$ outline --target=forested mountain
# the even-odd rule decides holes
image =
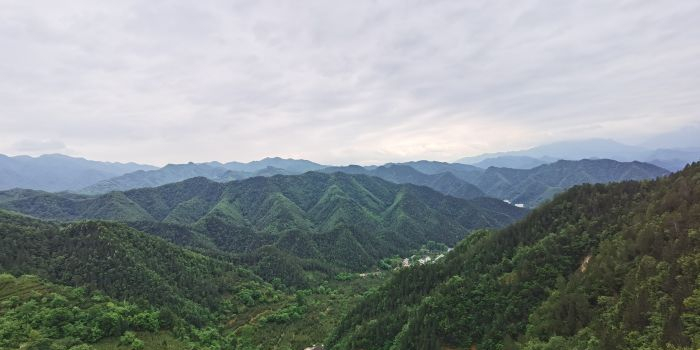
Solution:
[[[207,245],[200,238],[205,237],[217,248],[226,252],[259,254],[262,248],[265,256],[279,257],[278,251],[295,257],[325,261],[333,265],[357,269],[370,267],[380,258],[414,249],[430,240],[452,245],[476,228],[505,226],[522,217],[525,211],[495,199],[481,198],[465,200],[443,195],[428,188],[411,185],[397,185],[375,177],[340,173],[328,174],[311,172],[297,176],[254,177],[247,180],[219,183],[200,177],[155,188],[145,188],[96,196],[30,191],[0,192],[0,207],[42,218],[57,220],[102,219],[135,222],[142,221],[185,226],[198,234],[197,246]]]
[[[668,174],[667,170],[647,163],[635,162],[620,162],[604,159],[592,160],[584,159],[576,161],[560,161],[535,167],[531,169],[521,169],[490,167],[485,170],[468,165],[424,161],[385,165],[378,167],[362,167],[357,165],[342,167],[331,167],[320,170],[324,172],[343,172],[353,174],[365,174],[379,177],[397,183],[409,183],[427,186],[446,194],[461,198],[472,198],[482,196],[487,196],[510,201],[515,204],[523,204],[528,207],[534,207],[543,202],[550,199],[556,194],[576,185],[586,183],[603,183],[633,180],[651,179]]]
[[[700,162],[674,175],[651,181],[576,186],[532,212],[526,219],[500,231],[482,231],[469,236],[440,262],[402,270],[387,285],[367,295],[362,303],[347,315],[328,342],[331,349],[453,349],[697,349],[700,345],[700,186]]]
[[[133,163],[115,163],[94,161],[57,154],[43,155],[38,157],[22,156],[10,157],[0,154],[0,190],[16,188],[23,188],[50,191],[76,190],[102,180],[139,170],[155,169],[155,167]]]
[[[70,224],[60,224],[41,221],[0,210],[0,270],[16,275],[25,274],[38,275],[58,283],[75,286],[84,286],[100,290],[116,298],[139,301],[158,306],[167,306],[192,322],[202,324],[201,307],[214,307],[218,297],[222,295],[234,285],[243,281],[255,281],[259,279],[251,273],[227,263],[198,254],[118,223],[96,222],[85,222]]]
[[[449,166],[441,167],[445,172],[437,172],[438,167],[434,167],[426,171],[432,171],[435,173],[430,174],[419,171],[413,165],[395,164],[389,164],[378,167],[367,168],[354,165],[343,167],[330,167],[322,169],[321,171],[327,173],[341,172],[351,174],[363,174],[378,177],[391,182],[402,184],[412,184],[430,187],[439,192],[459,198],[467,199],[471,199],[485,196],[484,192],[472,184],[460,179],[453,173],[447,170]],[[428,169],[428,167],[422,166],[418,166],[424,169]]]
[[[286,294],[261,281],[259,277],[237,264],[190,251],[118,223],[93,221],[64,224],[45,222],[0,210],[0,283],[0,349],[94,349],[84,344],[105,340],[116,346],[115,337],[120,337],[118,345],[130,349],[144,349],[144,342],[137,337],[154,338],[146,349],[237,348],[236,344],[250,336],[233,334],[234,328],[229,325],[224,328],[223,320],[244,317],[247,309],[260,303],[269,304],[273,301],[287,305]],[[279,306],[267,305],[272,315]],[[184,347],[180,340],[191,344]]]
[[[658,167],[647,163],[635,162],[621,162],[605,159],[593,160],[586,159],[577,161],[567,161],[563,160],[539,166],[532,169],[488,168],[475,183],[482,190],[489,196],[508,200],[514,203],[522,203],[529,207],[533,207],[572,186],[584,183],[604,183],[628,180],[636,180],[651,179],[668,174],[667,170]]]

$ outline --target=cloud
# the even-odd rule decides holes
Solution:
[[[40,152],[48,153],[53,152],[57,152],[62,151],[66,149],[66,145],[62,142],[55,140],[21,140],[15,143],[10,147],[14,150],[18,152],[26,152],[32,154]]]
[[[216,160],[246,160],[275,155],[309,158],[326,163],[379,162],[426,158],[450,160],[477,153],[519,148],[568,138],[611,137],[635,143],[700,121],[700,31],[700,3],[689,0],[666,3],[642,0],[613,3],[606,1],[373,1],[334,2],[316,1],[128,1],[97,3],[85,0],[64,4],[48,1],[17,2],[0,8],[0,47],[4,47],[0,67],[0,137],[11,145],[22,140],[64,140],[75,153],[92,158],[157,163]]]

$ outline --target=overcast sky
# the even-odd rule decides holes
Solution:
[[[93,159],[164,164],[169,162],[251,160],[269,156],[305,158],[329,164],[372,163],[418,159],[452,160],[479,153],[519,149],[559,140],[595,137],[613,138],[628,143],[644,143],[659,134],[700,125],[700,1],[596,1],[493,1],[205,1],[64,1],[0,0],[0,154],[64,153]]]

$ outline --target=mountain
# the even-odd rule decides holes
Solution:
[[[81,189],[79,192],[87,194],[96,194],[105,193],[113,191],[122,191],[137,188],[161,186],[165,184],[182,181],[194,177],[203,177],[214,179],[225,177],[229,181],[235,179],[236,174],[221,167],[216,167],[206,164],[200,164],[189,163],[185,164],[169,164],[160,169],[144,171],[142,170],[125,174],[120,176],[104,180]]]
[[[98,222],[84,222],[68,224],[60,224],[41,221],[0,210],[0,270],[16,275],[27,274],[38,275],[54,282],[77,287],[85,286],[102,291],[115,298],[131,300],[141,300],[153,305],[166,306],[182,311],[180,315],[196,323],[201,322],[206,313],[203,309],[216,307],[217,299],[238,282],[260,280],[251,273],[228,263],[198,254],[128,227],[122,223]]]
[[[656,149],[639,146],[631,146],[607,139],[588,139],[581,140],[565,141],[547,144],[524,150],[507,152],[489,153],[477,156],[461,158],[456,162],[473,165],[488,159],[506,157],[529,157],[548,162],[560,159],[569,160],[592,159],[596,158],[609,159],[626,162],[633,161],[649,162],[663,167],[669,170],[681,170],[686,164],[700,160],[700,148],[670,148]],[[513,167],[511,163],[506,167]]]
[[[48,191],[62,191],[79,189],[99,181],[134,171],[156,169],[152,166],[130,163],[115,163],[94,161],[57,154],[43,155],[38,157],[22,156],[15,156],[11,157],[0,154],[0,190],[15,188],[25,188]]]
[[[700,147],[693,148],[667,149],[658,149],[651,152],[647,157],[648,162],[663,168],[671,170],[680,170],[688,163],[700,159]]]
[[[474,166],[485,169],[491,167],[500,167],[518,169],[529,169],[556,161],[556,159],[545,158],[544,159],[526,156],[496,156],[498,157],[487,158],[472,164]]]
[[[339,172],[351,174],[361,174],[378,177],[388,181],[400,184],[411,184],[429,187],[439,192],[459,198],[467,199],[471,199],[479,197],[485,197],[484,193],[474,185],[458,178],[455,174],[449,171],[431,174],[427,174],[415,169],[413,165],[401,164],[390,164],[369,169],[360,166],[354,165],[343,167],[328,167],[319,171],[329,173]],[[450,167],[444,165],[444,169]],[[433,171],[438,171],[434,167]]]
[[[157,335],[158,342],[179,343],[173,336],[192,342],[202,342],[198,349],[207,341],[215,341],[228,349],[232,347],[227,340],[211,327],[221,317],[233,317],[243,305],[274,298],[279,302],[281,295],[249,270],[231,262],[196,253],[119,223],[91,221],[65,224],[42,221],[0,210],[0,272],[0,335],[0,348],[64,349],[82,343],[89,343],[121,336],[120,346],[124,345],[124,331],[137,331],[139,337],[150,334]],[[71,347],[71,349],[92,349],[92,347]],[[129,340],[135,348],[143,348],[133,344],[141,342]],[[198,330],[206,330],[206,339]]]
[[[150,187],[155,187],[184,180],[195,177],[203,177],[220,182],[225,182],[244,179],[257,176],[290,175],[300,174],[304,172],[323,168],[324,167],[310,161],[278,158],[265,158],[265,159],[248,163],[242,163],[232,162],[223,164],[218,162],[177,164],[169,164],[162,168],[148,171],[137,171],[101,181],[81,189],[77,192],[87,194],[99,194],[114,191],[124,191],[137,188]]]
[[[330,167],[320,170],[327,173],[338,172],[376,176],[395,183],[409,183],[429,187],[444,194],[467,199],[486,196],[506,200],[514,204],[521,204],[528,207],[534,207],[566,189],[582,183],[604,183],[631,180],[651,179],[668,174],[668,171],[651,164],[636,162],[620,162],[603,159],[590,160],[585,159],[577,161],[558,161],[553,163],[540,165],[531,169],[525,169],[490,167],[485,170],[469,165],[422,161],[393,164],[393,163],[371,168],[354,165],[342,167]]]
[[[651,164],[638,162],[620,162],[605,159],[591,160],[572,161],[562,160],[552,163],[539,166],[532,169],[488,168],[475,184],[489,196],[506,200],[512,203],[521,203],[528,207],[533,207],[551,198],[556,194],[576,185],[584,183],[604,183],[631,180],[638,180],[651,179],[668,174],[668,171]]]
[[[388,284],[366,295],[363,301],[349,313],[326,343],[328,349],[485,349],[696,349],[700,344],[700,170],[700,163],[695,163],[678,173],[652,181],[577,186],[534,211],[523,220],[500,231],[482,231],[469,236],[444,258],[434,263],[405,269],[396,274]]]
[[[201,177],[153,188],[145,188],[96,196],[28,191],[0,192],[0,207],[36,217],[55,220],[101,219],[133,222],[144,221],[185,226],[203,235],[219,250],[233,253],[254,254],[257,258],[312,259],[352,269],[363,269],[373,265],[378,259],[395,254],[405,254],[431,240],[452,245],[476,228],[505,226],[522,217],[526,211],[491,198],[461,199],[443,195],[426,187],[394,184],[375,177],[340,173],[328,174],[310,172],[295,176],[256,177],[240,181],[219,183]],[[301,260],[273,267],[276,271],[258,272],[270,278],[278,276],[290,283],[303,283],[300,272],[279,271],[288,266],[303,265]]]

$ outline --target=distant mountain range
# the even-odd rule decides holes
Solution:
[[[274,157],[248,163],[231,162],[227,163],[212,162],[204,163],[169,164],[162,168],[145,171],[139,171],[104,180],[78,190],[76,192],[87,194],[98,194],[113,191],[124,191],[137,188],[153,187],[181,181],[195,177],[203,177],[220,182],[244,179],[257,176],[290,175],[300,174],[309,171],[321,169],[325,166],[306,160],[286,159]]]
[[[49,191],[55,191],[76,190],[93,184],[97,182],[131,172],[158,169],[154,166],[132,163],[118,163],[94,161],[57,154],[42,155],[38,157],[22,156],[15,156],[11,157],[0,154],[0,190],[15,188],[26,188]]]
[[[370,166],[364,167],[357,165],[337,167],[324,167],[318,164],[303,160],[282,160],[278,158],[270,158],[256,162],[255,166],[229,165],[218,163],[169,165],[157,170],[135,172],[100,182],[79,191],[86,194],[96,194],[140,188],[158,186],[200,176],[219,182],[238,180],[259,176],[294,175],[301,171],[312,170],[325,173],[342,173],[375,176],[397,184],[411,184],[429,187],[441,193],[464,199],[471,199],[481,197],[492,197],[529,207],[534,207],[558,193],[577,184],[588,183],[604,183],[616,181],[650,179],[667,174],[666,170],[651,164],[638,162],[620,162],[606,159],[571,161],[559,161],[541,165],[531,169],[517,169],[501,167],[491,167],[484,169],[465,164],[424,161],[401,163],[391,163],[381,166]],[[288,169],[273,167],[269,164],[288,167]],[[238,170],[228,170],[232,167]]]
[[[300,174],[309,171],[317,170],[327,167],[324,165],[318,164],[311,161],[300,159],[288,159],[277,157],[269,157],[261,160],[248,162],[249,163],[233,162],[223,163],[215,162],[205,163],[213,166],[222,167],[229,170],[248,173],[255,173],[263,171],[266,169],[282,169],[291,174]]]
[[[534,207],[573,186],[585,183],[605,183],[632,180],[639,180],[652,179],[669,174],[668,171],[652,164],[639,162],[622,162],[606,159],[584,160],[574,161],[560,160],[553,163],[539,166],[532,169],[516,169],[491,167],[486,170],[475,184],[489,196],[508,200],[513,203],[521,203],[528,207]]]
[[[1,178],[3,184],[2,189],[21,188],[56,192],[68,189],[75,193],[96,195],[116,191],[156,187],[197,177],[203,177],[219,183],[256,177],[267,177],[277,175],[297,175],[311,171],[326,173],[336,173],[359,174],[378,177],[394,183],[420,185],[457,198],[470,199],[481,197],[492,197],[529,207],[534,207],[566,189],[580,183],[604,183],[616,181],[650,179],[667,174],[666,170],[652,164],[637,162],[621,162],[604,159],[569,161],[552,161],[553,158],[544,157],[540,159],[528,156],[504,156],[483,159],[476,164],[481,166],[492,165],[484,169],[474,165],[428,161],[419,161],[400,163],[390,163],[380,166],[364,166],[354,165],[329,167],[306,160],[271,158],[245,163],[234,162],[226,163],[213,162],[205,163],[170,164],[160,168],[133,164],[103,163],[57,155],[36,158],[26,157],[0,158],[0,171],[14,171],[15,175]],[[138,170],[110,177],[106,171],[125,171],[134,169]],[[495,166],[514,163],[528,168]],[[87,186],[77,187],[92,179],[101,179]],[[18,162],[25,162],[31,166],[8,166]],[[664,155],[659,151],[657,155]]]
[[[457,160],[458,163],[470,164],[484,168],[494,166],[523,169],[528,169],[543,164],[553,162],[560,159],[569,160],[592,159],[611,159],[625,162],[634,161],[647,162],[664,168],[673,171],[682,169],[686,164],[700,160],[700,148],[695,147],[656,149],[639,146],[626,145],[612,140],[604,139],[587,139],[589,140],[566,141],[543,145],[525,150],[508,152],[490,153],[472,157],[467,157]]]
[[[404,254],[431,240],[451,245],[459,241],[473,229],[487,227],[502,227],[523,217],[527,211],[492,198],[460,199],[444,195],[425,187],[394,184],[375,177],[340,173],[328,174],[309,172],[298,176],[256,177],[241,181],[219,183],[201,177],[154,188],[145,188],[96,196],[23,190],[0,192],[0,207],[43,219],[60,220],[100,219],[137,223],[149,221],[152,225],[138,225],[139,229],[156,234],[162,231],[157,224],[175,225],[203,236],[208,243],[200,241],[197,246],[209,245],[225,252],[250,253],[268,244],[296,257],[320,259],[350,268],[368,268],[380,258],[400,253]],[[165,231],[174,232],[172,225]]]

